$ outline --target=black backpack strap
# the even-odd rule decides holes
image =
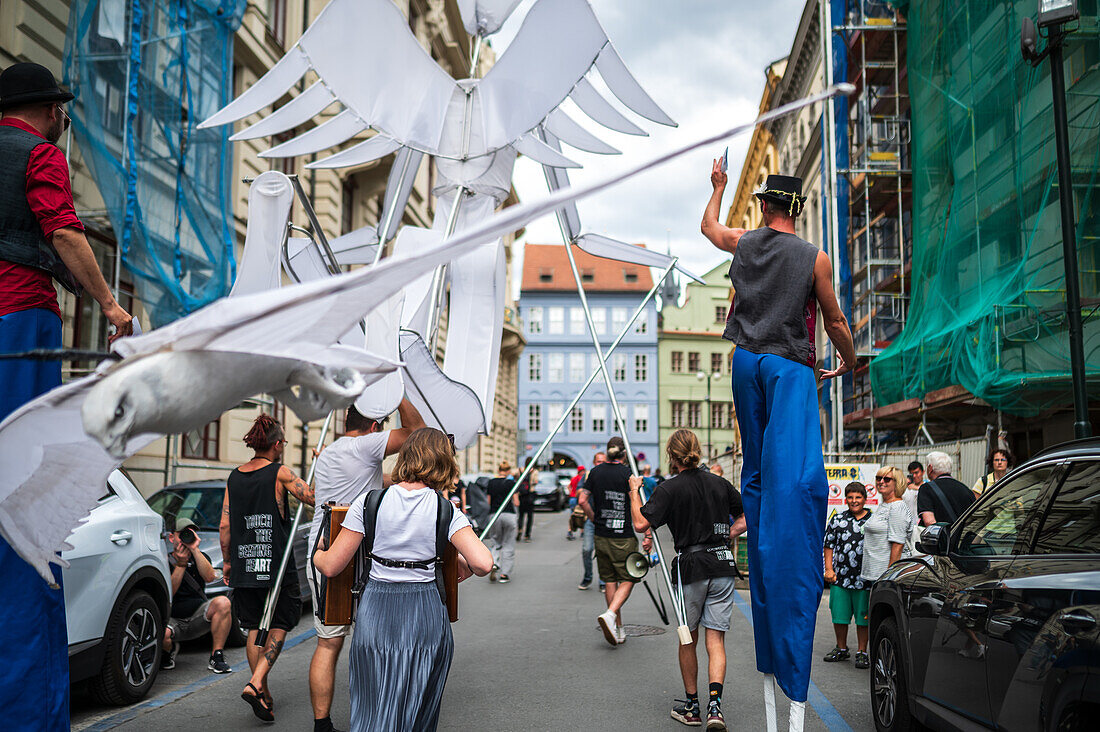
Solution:
[[[953,524],[957,515],[952,505],[948,500],[941,487],[937,484],[935,480],[930,480],[925,484],[931,487],[933,492],[943,506],[947,513],[947,523]]]
[[[436,535],[435,580],[442,602],[446,605],[446,591],[443,570],[443,558],[446,545],[449,541],[449,527],[453,518],[455,507],[440,491],[436,491],[438,500],[437,505]]]
[[[367,493],[364,506],[364,537],[361,547],[362,551],[361,555],[360,576],[356,583],[356,587],[361,589],[368,582],[372,565],[372,555],[376,531],[377,517],[382,499],[391,486],[378,489],[373,489]]]

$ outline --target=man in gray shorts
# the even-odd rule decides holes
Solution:
[[[725,730],[721,701],[726,664],[724,637],[729,627],[735,596],[734,581],[737,571],[730,545],[730,538],[744,533],[746,526],[739,492],[725,479],[699,467],[701,448],[693,432],[682,429],[671,434],[666,447],[670,468],[676,475],[658,485],[644,506],[640,492],[642,478],[630,477],[631,518],[636,531],[645,532],[644,551],[651,551],[651,531],[666,524],[672,534],[677,554],[673,575],[682,586],[687,625],[691,632],[692,644],[679,646],[679,662],[687,701],[672,708],[671,717],[685,725],[698,726],[704,724],[698,693],[698,662],[696,651],[700,623],[705,629],[705,641],[708,657],[709,694],[705,724],[708,730]]]

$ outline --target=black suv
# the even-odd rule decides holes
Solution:
[[[917,547],[928,556],[895,563],[873,586],[870,601],[871,705],[877,730],[902,731],[928,726],[938,730],[1002,729],[1007,730],[1100,730],[1100,438],[1072,442],[1044,451],[1009,474],[953,523],[926,528]]]

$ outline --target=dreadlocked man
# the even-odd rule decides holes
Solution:
[[[837,378],[851,369],[856,358],[851,331],[831,284],[831,263],[825,252],[795,235],[795,220],[805,204],[801,178],[773,175],[756,191],[765,224],[756,230],[732,229],[719,224],[719,213],[727,177],[715,160],[711,175],[713,191],[702,220],[702,232],[716,247],[734,256],[728,275],[735,293],[723,336],[737,345],[732,362],[733,396],[743,444],[742,494],[749,535],[748,552],[754,635],[758,670],[765,674],[765,699],[769,731],[776,729],[774,686],[776,682],[791,700],[790,730],[800,732],[808,690],[816,615],[823,588],[820,554],[826,522],[828,485],[824,469],[816,387],[816,316],[820,308],[826,333],[840,353],[835,369],[821,373],[821,379]]]

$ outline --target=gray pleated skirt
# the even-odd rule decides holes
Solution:
[[[351,640],[350,667],[351,732],[419,732],[437,729],[440,705],[453,654],[453,637],[446,611],[434,582],[388,583],[373,580],[367,583],[357,613],[355,630]]]

